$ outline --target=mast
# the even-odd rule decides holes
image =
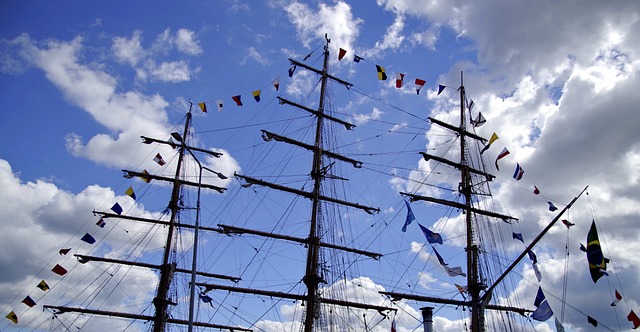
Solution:
[[[179,209],[178,202],[181,186],[180,177],[182,164],[185,152],[185,148],[181,145],[178,152],[178,159],[171,196],[169,204],[170,214],[167,237],[163,255],[163,262],[160,269],[160,279],[156,296],[153,301],[156,310],[154,318],[154,332],[164,332],[168,314],[167,312],[169,304],[175,304],[167,298],[168,292],[176,266],[175,262],[170,262],[175,224]],[[185,126],[182,137],[187,137],[192,115],[190,109],[186,117]]]
[[[306,272],[303,281],[307,287],[307,302],[304,329],[305,332],[312,332],[315,319],[317,315],[316,311],[319,310],[317,301],[318,295],[318,284],[323,280],[318,274],[319,239],[317,235],[317,230],[320,214],[320,194],[322,175],[320,171],[322,166],[322,133],[325,95],[327,80],[327,73],[329,54],[328,45],[330,40],[325,36],[324,56],[319,103],[313,154],[313,166],[311,174],[314,180],[311,219],[308,240],[309,238],[308,252],[306,266]]]

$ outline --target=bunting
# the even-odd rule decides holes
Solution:
[[[401,73],[396,73],[396,88],[402,88],[404,81],[403,83],[404,77],[405,75]]]
[[[561,323],[558,319],[559,318],[555,317],[555,322],[556,332],[565,332],[564,328]]]
[[[553,314],[553,313],[547,301],[541,288],[539,287],[536,297],[534,301],[534,306],[538,307],[531,315],[532,319],[540,321],[545,321],[549,319]]]
[[[534,306],[537,307],[541,304],[541,302],[545,300],[545,297],[543,292],[541,288],[542,287],[539,287],[537,292],[536,297],[534,300]]]
[[[340,47],[338,55],[338,59],[340,62],[345,55],[346,55],[347,51],[341,48]]]
[[[60,255],[65,255],[69,253],[71,249],[72,248],[67,248],[63,249],[60,249],[59,252]]]
[[[354,59],[353,61],[357,63],[358,63],[362,60],[364,60],[364,58],[357,55],[354,55]]]
[[[487,144],[480,152],[480,154],[482,154],[487,150],[490,148],[492,143],[499,139],[498,135],[494,132],[490,138]]]
[[[43,280],[41,280],[41,282],[36,286],[43,291],[46,291],[50,289],[50,288],[47,283]]]
[[[123,211],[123,209],[119,204],[117,201],[112,207],[111,210],[116,213],[116,214],[121,215]]]
[[[134,191],[132,187],[130,186],[125,192],[125,194],[129,196],[134,200],[136,200],[136,196]]]
[[[635,313],[633,310],[631,310],[627,317],[628,320],[633,323],[633,329],[640,327],[640,319]]]
[[[30,296],[26,296],[23,300],[23,301],[21,302],[30,307],[34,307],[36,304],[36,303]]]
[[[419,95],[420,91],[426,83],[426,81],[418,78],[416,78],[415,81],[417,95]]]
[[[384,68],[378,65],[376,65],[376,68],[379,81],[380,80],[387,80],[387,76],[385,72]]]
[[[213,306],[212,301],[213,299],[209,296],[205,294],[199,294],[200,299],[205,303],[211,304],[210,305],[212,308]]]
[[[241,95],[235,95],[237,96],[232,96],[233,101],[235,102],[237,106],[243,106],[243,104],[241,100]]]
[[[166,163],[163,159],[159,152],[153,159],[153,160],[161,166],[164,166]]]
[[[202,112],[207,113],[207,109],[206,104],[205,102],[199,102],[198,105],[202,111]]]
[[[535,275],[539,283],[540,281],[541,283],[542,277],[541,273],[540,271],[537,265],[538,264],[533,263],[532,266]]]
[[[468,291],[468,287],[466,286],[462,286],[454,283],[454,284],[460,293],[463,294]]]
[[[587,236],[587,240],[586,253],[591,277],[594,283],[600,278],[604,275],[609,275],[605,272],[606,268],[607,260],[604,256],[599,242],[595,221],[592,222],[590,229]]]
[[[315,51],[312,51],[303,58],[303,61],[305,61],[309,58],[311,57],[314,52]]]
[[[67,272],[67,270],[65,268],[58,264],[57,263],[51,271],[61,276],[64,276]]]
[[[437,95],[440,95],[444,90],[446,86],[442,85],[439,85],[438,87],[438,91]]]
[[[589,324],[593,325],[595,327],[599,326],[598,325],[598,321],[590,316],[587,316],[587,320]]]
[[[88,233],[87,233],[80,239],[83,241],[89,244],[92,244],[96,242],[95,238]]]
[[[518,181],[522,179],[524,172],[524,170],[520,166],[518,162],[515,171],[512,177]]]
[[[293,65],[289,68],[288,73],[289,77],[292,77],[297,67],[297,65],[293,64],[295,65]]]
[[[557,210],[558,209],[552,202],[548,201],[549,208],[548,206],[549,211],[553,212]]]
[[[256,90],[252,92],[252,94],[254,98],[257,101],[255,102],[260,102],[260,96],[261,90]]]
[[[106,223],[103,218],[101,218],[96,222],[96,226],[101,227],[99,228],[104,228],[106,225]]]
[[[222,112],[223,106],[223,100],[217,100],[216,103],[217,104],[218,112]]]
[[[510,154],[510,153],[506,147],[505,147],[497,157],[495,161],[495,165],[497,170],[499,170],[498,161],[506,156]]]
[[[463,272],[461,267],[449,267],[448,265],[433,246],[432,247],[432,248],[439,262],[445,269],[448,275],[451,277],[461,276],[466,277],[466,274]]]
[[[534,185],[534,189],[533,192],[535,195],[539,195],[540,194],[540,190]]]
[[[529,257],[533,264],[537,264],[537,257],[533,251],[531,250],[530,249],[527,253]]]
[[[277,92],[279,89],[279,78],[277,78],[271,82]]]
[[[418,224],[426,238],[429,244],[434,244],[436,243],[443,244],[442,236],[438,233],[433,232],[428,229],[420,224],[419,222]]]
[[[18,318],[15,312],[13,311],[12,311],[6,316],[4,316],[15,324],[18,324]]]
[[[409,202],[405,200],[404,202],[405,202],[407,209],[407,213],[405,222],[402,228],[402,232],[406,232],[407,227],[414,219],[415,221],[415,217],[411,209],[410,204]]]

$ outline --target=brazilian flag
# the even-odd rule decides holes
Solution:
[[[606,266],[608,259],[604,257],[600,244],[598,237],[595,221],[592,221],[591,227],[587,236],[587,246],[586,248],[587,258],[589,265],[589,269],[591,277],[594,283],[600,278],[604,275],[608,275],[606,272]]]

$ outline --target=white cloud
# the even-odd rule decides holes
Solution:
[[[176,46],[179,51],[191,55],[201,55],[203,52],[198,40],[195,37],[194,31],[187,29],[181,28],[176,32],[175,41]]]
[[[133,32],[133,36],[129,39],[122,37],[114,37],[113,42],[112,49],[117,59],[121,62],[125,62],[129,64],[134,67],[144,58],[146,57],[146,53],[141,45],[142,39],[142,32],[138,30]]]
[[[249,47],[247,50],[247,55],[241,60],[241,64],[245,64],[248,59],[252,59],[260,64],[265,66],[270,64],[271,63],[268,58],[263,55],[254,47]]]

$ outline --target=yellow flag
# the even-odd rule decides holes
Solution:
[[[204,113],[207,113],[207,110],[205,102],[201,102],[199,103],[198,104],[198,105]]]
[[[133,199],[136,200],[136,196],[134,191],[132,187],[129,187],[125,192],[125,194],[129,196]]]
[[[10,320],[15,324],[18,324],[18,318],[14,311],[12,311],[5,317]]]

